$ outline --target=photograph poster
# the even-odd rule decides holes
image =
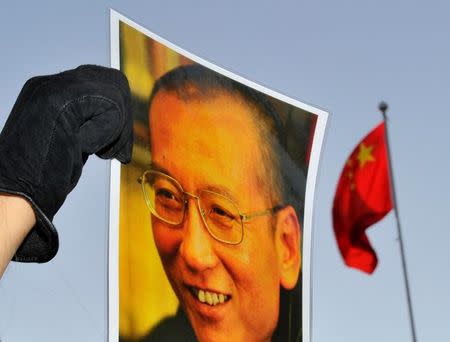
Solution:
[[[125,73],[130,83],[135,136],[132,162],[126,166],[113,161],[111,168],[109,270],[109,341],[310,341],[311,278],[311,243],[314,190],[327,113],[250,81],[237,74],[246,74],[244,69],[235,74],[194,55],[156,35],[116,12],[111,11],[111,64]]]

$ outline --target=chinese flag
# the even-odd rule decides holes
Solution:
[[[368,273],[372,273],[377,265],[377,257],[369,241],[365,232],[368,227],[382,219],[393,207],[390,192],[389,170],[385,139],[384,121],[368,134],[356,147],[346,162],[339,180],[333,204],[333,224],[336,238],[342,257],[347,265]]]

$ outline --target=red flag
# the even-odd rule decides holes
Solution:
[[[339,180],[333,204],[333,224],[336,238],[342,257],[347,265],[368,273],[372,273],[377,265],[377,257],[369,241],[365,232],[368,227],[382,219],[393,207],[390,191],[389,170],[385,139],[384,121],[368,134],[356,147],[346,162]]]

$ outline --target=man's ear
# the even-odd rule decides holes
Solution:
[[[277,246],[279,267],[280,271],[280,284],[283,288],[288,290],[294,288],[297,284],[301,266],[301,251],[300,247],[301,243],[301,228],[295,209],[291,206],[287,206],[277,212],[276,230],[275,237]]]

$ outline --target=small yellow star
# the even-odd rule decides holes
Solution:
[[[373,155],[372,156],[372,151],[374,147],[375,146],[367,146],[363,143],[361,143],[359,149],[358,153],[357,158],[358,159],[360,168],[362,168],[366,163],[371,161],[375,161],[375,159]]]
[[[350,190],[353,191],[355,190],[355,183],[352,182],[350,185]]]

